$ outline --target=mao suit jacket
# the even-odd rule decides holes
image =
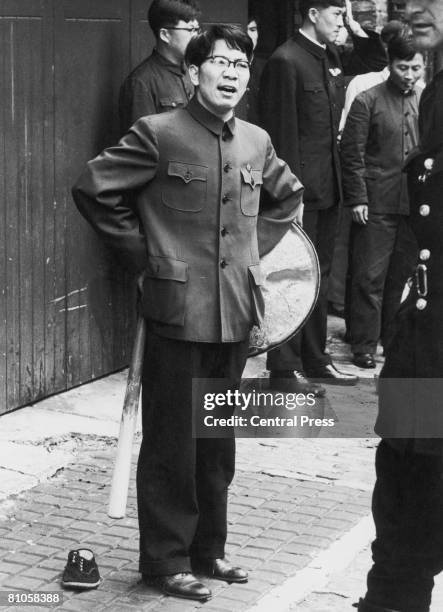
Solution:
[[[130,267],[138,273],[143,272],[144,286],[142,301],[143,313],[158,334],[171,338],[199,342],[232,342],[244,340],[253,324],[259,322],[262,315],[261,283],[259,254],[270,250],[289,228],[301,203],[303,187],[284,162],[277,157],[268,135],[261,128],[234,118],[225,124],[193,99],[186,109],[141,118],[118,143],[91,161],[73,189],[73,197],[80,211],[109,245],[115,248]],[[272,195],[273,206],[259,212],[259,197],[262,186]],[[129,192],[136,197],[125,198]]]

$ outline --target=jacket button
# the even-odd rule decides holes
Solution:
[[[430,213],[430,206],[428,205],[421,205],[419,209],[419,214],[424,217],[429,215]]]
[[[421,249],[419,253],[419,257],[421,261],[425,261],[429,260],[430,256],[430,251],[427,249]]]
[[[223,170],[224,170],[225,173],[229,172],[232,168],[231,164],[229,163],[231,162],[227,162],[224,166]]]
[[[227,235],[228,233],[227,229],[224,227],[222,227],[221,230],[221,236],[223,237]]]
[[[226,259],[222,259],[220,263],[221,268],[223,269],[228,265],[226,261],[224,260]]]
[[[423,299],[424,298],[419,298],[416,302],[416,308],[419,310],[423,310],[426,308],[427,304],[427,300]]]
[[[231,199],[226,193],[222,198],[222,203],[225,204],[231,200]]]

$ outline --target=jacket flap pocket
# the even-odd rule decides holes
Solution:
[[[185,105],[185,101],[181,98],[163,97],[159,98],[160,106],[165,107],[169,107],[173,108],[180,107],[184,105]]]
[[[248,184],[253,190],[257,186],[263,184],[263,180],[262,171],[258,170],[254,170],[247,166],[241,169],[240,168],[244,183]]]
[[[154,256],[148,256],[148,262],[145,273],[146,277],[169,280],[172,280],[185,283],[188,279],[188,264],[185,262],[164,257]]]
[[[207,167],[193,164],[189,164],[180,162],[176,162],[170,161],[168,165],[168,176],[175,176],[180,178],[186,183],[193,181],[202,181],[206,182],[207,178]]]
[[[308,82],[304,82],[304,90],[307,91],[311,91],[313,92],[320,91],[324,90],[324,86],[322,82],[320,81],[306,81]]]
[[[365,178],[374,179],[379,179],[381,176],[381,172],[379,169],[375,168],[366,168],[364,172],[364,176]]]
[[[252,278],[256,286],[261,286],[263,283],[262,272],[260,264],[258,264],[260,263],[249,266],[248,268],[250,275]]]

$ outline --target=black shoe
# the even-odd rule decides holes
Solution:
[[[398,610],[390,608],[381,607],[366,601],[364,599],[360,599],[358,605],[358,609],[357,607],[358,612],[400,612],[402,611]]]
[[[376,365],[373,353],[355,353],[353,357],[352,362],[357,366],[361,368],[375,368]]]
[[[335,385],[352,386],[358,382],[358,377],[352,374],[339,371],[333,364],[326,364],[328,365],[321,366],[308,372],[307,373],[309,377],[315,380],[320,380],[322,383]]]
[[[152,576],[143,575],[143,580],[147,585],[159,588],[164,594],[190,600],[203,601],[210,599],[212,594],[209,588],[202,583],[198,581],[196,577],[189,572],[170,575]]]
[[[246,583],[248,580],[248,573],[240,567],[234,567],[224,558],[218,558],[216,559],[200,559],[192,561],[192,568],[197,574],[201,574],[211,578],[221,580],[230,583]]]
[[[326,394],[326,390],[320,384],[308,381],[300,371],[282,371],[274,370],[270,372],[270,379],[269,388],[272,390],[279,391],[285,393],[294,393],[311,394],[315,397],[322,397]]]
[[[80,549],[78,550],[71,550],[68,555],[68,559],[63,574],[61,583],[64,588],[70,588],[79,590],[96,588],[100,584],[101,580],[96,562],[92,551],[88,549]]]

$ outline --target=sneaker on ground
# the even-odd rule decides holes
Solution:
[[[80,549],[78,550],[71,550],[68,555],[68,559],[63,574],[61,583],[63,587],[75,589],[90,589],[95,588],[100,585],[101,580],[98,568],[92,551],[88,549]]]

